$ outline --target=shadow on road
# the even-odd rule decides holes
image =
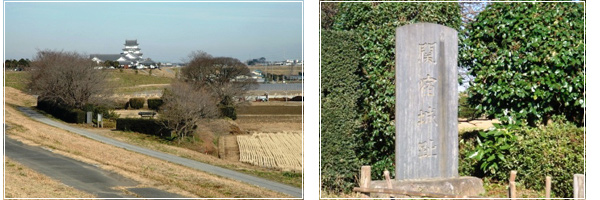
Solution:
[[[139,183],[115,173],[103,170],[95,166],[53,153],[40,147],[26,145],[18,141],[5,136],[5,155],[10,158],[36,171],[52,178],[72,187],[94,195],[100,198],[184,198],[181,196],[153,188],[128,188],[129,191],[136,194],[136,196],[127,195],[122,191],[110,189],[116,187],[135,187]]]

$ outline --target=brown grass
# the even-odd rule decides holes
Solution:
[[[274,105],[271,105],[267,106],[248,106],[239,108],[237,112],[240,115],[301,115],[302,113],[302,106],[284,106]]]
[[[84,198],[95,198],[95,196],[65,185],[64,184],[44,175],[40,174],[5,156],[5,164],[4,162],[5,170],[5,198],[50,198],[54,197],[69,198],[75,198],[79,197]]]
[[[115,172],[140,182],[142,186],[153,187],[185,196],[194,197],[286,197],[285,195],[242,183],[237,181],[226,179],[143,155],[92,140],[33,120],[25,116],[14,108],[6,105],[5,109],[6,117],[6,123],[18,128],[8,130],[7,135],[20,141],[37,144],[53,149],[56,153],[92,164],[99,165],[103,169]],[[17,96],[21,95],[19,91],[5,88],[6,103],[14,105],[27,106]]]

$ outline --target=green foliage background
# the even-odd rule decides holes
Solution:
[[[461,23],[461,15],[459,3],[420,3],[376,2],[370,3],[344,2],[337,5],[337,11],[333,21],[332,30],[350,30],[356,33],[359,38],[362,77],[365,79],[361,82],[363,89],[361,95],[360,109],[361,121],[361,129],[357,134],[361,150],[357,151],[362,163],[367,163],[372,166],[373,178],[380,179],[384,170],[388,169],[394,175],[394,158],[395,128],[394,124],[395,102],[395,29],[400,26],[420,22],[429,22],[444,25],[459,30]]]
[[[469,88],[469,102],[473,105],[480,105],[476,108],[490,117],[497,118],[504,122],[508,122],[509,117],[518,122],[523,122],[533,126],[548,119],[554,114],[563,114],[567,116],[567,120],[582,124],[585,105],[584,93],[585,79],[584,51],[585,47],[584,8],[583,3],[493,3],[478,15],[476,20],[467,26],[461,45],[459,56],[460,66],[467,67],[474,80]]]
[[[359,160],[355,153],[358,144],[355,139],[355,135],[359,124],[358,103],[361,89],[359,71],[360,55],[357,35],[347,31],[324,31],[320,34],[322,39],[321,54],[321,156],[321,166],[322,188],[329,191],[342,191],[346,192],[350,191],[357,181],[356,179],[360,165]]]

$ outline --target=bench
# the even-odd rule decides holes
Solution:
[[[139,114],[142,118],[145,117],[152,118],[158,113],[154,112],[138,112],[138,116]]]

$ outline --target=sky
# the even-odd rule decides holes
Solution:
[[[137,39],[144,58],[150,58],[157,62],[183,62],[191,52],[199,50],[204,51],[214,56],[223,56],[236,58],[242,61],[263,57],[270,61],[279,61],[289,59],[302,59],[302,2],[4,2],[4,45],[5,59],[33,58],[38,50],[55,50],[74,51],[84,54],[120,54],[126,40]]]

